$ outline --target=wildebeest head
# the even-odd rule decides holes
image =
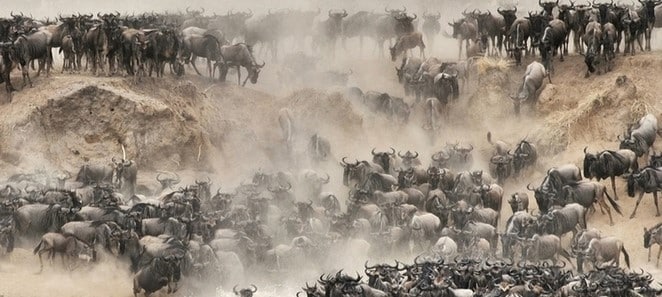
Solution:
[[[452,34],[452,38],[458,38],[458,36],[462,34],[462,26],[465,22],[466,20],[464,19],[462,19],[458,21],[453,20],[453,22],[449,22],[448,25],[452,27],[453,31]]]
[[[161,184],[162,188],[163,189],[170,188],[170,189],[181,182],[181,179],[179,175],[175,172],[159,172],[156,177],[156,180]]]
[[[654,227],[648,230],[645,226],[644,229],[644,233],[643,240],[644,248],[650,248],[655,242],[654,241],[654,237],[657,237],[661,229],[659,224]]]
[[[551,200],[555,194],[556,193],[549,191],[551,190],[545,190],[541,187],[533,189],[530,184],[528,186],[527,184],[527,189],[534,192],[534,197],[536,200],[538,207],[542,213],[547,213],[551,205]]]
[[[419,155],[418,152],[411,153],[410,151],[407,151],[404,155],[400,152],[398,152],[398,156],[402,159],[402,167],[407,169],[409,168],[420,164],[420,161],[417,159]]]
[[[213,183],[209,177],[208,176],[206,180],[195,180],[198,189],[197,194],[197,195],[200,199],[205,201],[210,199],[211,197],[211,193],[210,188]]]
[[[359,176],[359,166],[363,163],[360,163],[357,159],[355,163],[347,163],[345,159],[348,157],[343,157],[340,163],[340,165],[344,168],[343,173],[343,185],[348,186],[349,186],[349,181],[352,180],[358,180]]]
[[[483,170],[475,170],[470,173],[472,181],[475,185],[482,185],[483,183],[483,179],[482,174],[483,176]]]
[[[551,17],[553,9],[558,6],[558,4],[559,0],[556,0],[556,2],[544,2],[543,4],[542,0],[539,0],[539,6],[543,8],[543,14],[546,16]]]
[[[592,5],[594,9],[598,9],[599,15],[601,22],[607,22],[607,17],[609,10],[610,7],[613,7],[613,0],[609,3],[602,3],[596,4],[596,0],[593,0],[592,3],[594,5]]]
[[[390,147],[391,152],[375,152],[375,147],[371,152],[373,156],[373,163],[380,165],[384,170],[384,171],[389,173],[392,160],[395,158],[395,153],[396,153],[395,149],[391,148]]]
[[[257,292],[257,288],[255,285],[251,284],[252,289],[250,288],[241,289],[238,291],[236,290],[237,286],[236,284],[233,288],[233,290],[234,294],[240,297],[252,297],[255,292]]]
[[[511,195],[510,199],[508,199],[508,202],[511,207],[513,213],[518,212],[516,211],[526,210],[527,206],[524,205],[524,200],[528,201],[528,196],[524,193],[520,193],[516,192]]]
[[[591,179],[593,176],[593,166],[597,165],[598,159],[596,154],[593,154],[587,151],[588,146],[587,148],[586,146],[583,151],[585,155],[583,163],[583,173],[585,178]]]
[[[502,9],[501,7],[497,8],[497,12],[503,16],[507,28],[508,28],[513,24],[517,17],[516,15],[517,11],[517,7],[515,6],[514,5],[512,9]]]
[[[474,148],[473,145],[469,144],[456,144],[454,145],[453,146],[453,150],[455,153],[455,155],[459,157],[462,161],[466,162],[468,159],[471,153]]]
[[[540,14],[529,12],[529,15],[525,18],[529,20],[531,24],[531,31],[535,46],[540,40],[544,31],[548,24],[548,20],[547,17]]]
[[[256,84],[261,70],[265,65],[265,64],[264,60],[263,63],[260,65],[256,63],[253,64],[251,68],[250,66],[248,69],[248,75],[252,84]]]

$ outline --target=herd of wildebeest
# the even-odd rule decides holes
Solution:
[[[654,153],[653,146],[659,131],[656,117],[650,113],[626,128],[617,149],[592,152],[585,147],[582,168],[571,163],[550,168],[538,186],[527,185],[538,207],[529,207],[529,192],[505,193],[503,186],[531,174],[539,164],[537,146],[525,138],[515,145],[486,134],[492,149],[488,156],[476,155],[472,143],[447,144],[426,159],[416,151],[372,150],[371,161],[348,156],[335,160],[330,141],[317,133],[308,139],[306,165],[339,163],[338,172],[322,173],[309,167],[270,172],[260,171],[231,191],[222,191],[218,182],[207,177],[185,186],[177,172],[159,172],[153,184],[138,182],[138,163],[125,157],[105,164],[83,164],[74,178],[68,171],[17,174],[8,178],[0,193],[0,245],[5,256],[19,247],[33,246],[43,271],[43,255],[52,260],[59,253],[65,269],[88,269],[100,261],[126,261],[133,275],[133,293],[176,292],[181,287],[191,294],[213,293],[218,287],[231,288],[236,295],[250,297],[259,289],[255,285],[237,290],[238,284],[251,282],[252,272],[285,273],[313,263],[334,267],[333,251],[349,249],[380,259],[415,257],[413,263],[364,264],[366,279],[341,272],[320,275],[298,293],[313,296],[651,296],[661,295],[650,274],[621,269],[620,255],[629,269],[631,244],[590,227],[590,216],[597,216],[596,206],[613,221],[611,209],[622,215],[616,188],[617,179],[625,178],[628,197],[639,196],[629,218],[633,219],[644,194],[652,194],[659,217],[657,192],[662,189],[662,156]],[[507,55],[519,63],[523,52],[539,51],[542,61],[529,63],[520,90],[513,98],[517,112],[521,102],[533,101],[545,77],[549,80],[553,54],[565,55],[571,31],[577,52],[585,55],[590,74],[596,65],[610,65],[623,38],[626,52],[634,54],[634,42],[645,36],[648,50],[655,17],[654,10],[662,1],[640,0],[641,8],[635,9],[634,4],[539,2],[544,11],[517,18],[517,6],[491,12],[465,11],[462,20],[450,22],[453,37],[466,42],[467,61],[452,63],[424,57],[423,35],[413,28],[417,15],[396,9],[385,9],[387,13],[328,11],[328,19],[311,26],[320,11],[281,10],[254,17],[251,11],[204,16],[204,10],[178,13],[130,15],[110,14],[58,16],[56,23],[35,20],[20,13],[0,21],[0,71],[10,93],[9,73],[18,65],[28,84],[30,63],[35,60],[48,69],[52,63],[51,48],[59,47],[64,56],[63,70],[80,71],[84,56],[92,70],[140,76],[155,71],[160,77],[168,63],[174,74],[183,75],[185,62],[194,65],[196,57],[206,58],[210,78],[219,66],[223,78],[230,67],[245,67],[254,84],[263,65],[256,62],[252,50],[257,43],[277,57],[278,42],[288,37],[300,42],[310,35],[313,47],[333,56],[337,39],[373,37],[380,49],[386,40],[397,40],[390,48],[392,61],[403,58],[396,72],[407,93],[424,100],[429,112],[424,129],[439,129],[441,119],[431,114],[448,112],[441,104],[459,96],[460,84],[475,54],[501,55],[504,45]],[[386,94],[350,88],[346,95],[359,97],[373,110],[407,121],[409,105]],[[278,114],[286,151],[293,151],[296,122],[288,108]],[[439,14],[423,14],[422,30],[429,45],[440,31]],[[662,242],[662,223],[643,230],[643,246],[648,249]],[[330,175],[341,177],[348,194],[329,192]],[[487,160],[489,171],[475,170],[474,157]],[[422,60],[402,54],[418,46]],[[502,216],[509,216],[505,228],[497,228]],[[573,235],[568,246],[560,239],[569,233]],[[599,181],[611,179],[611,192]]]

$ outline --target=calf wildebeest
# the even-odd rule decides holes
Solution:
[[[555,265],[558,260],[558,255],[563,256],[570,264],[571,262],[569,253],[562,248],[559,236],[551,234],[543,235],[534,234],[532,238],[524,240],[524,245],[528,246],[527,253],[528,260],[529,259],[537,261],[546,260],[551,260]]]
[[[261,70],[265,65],[265,61],[261,65],[256,62],[252,52],[252,47],[244,43],[238,43],[238,44],[222,46],[221,49],[221,55],[223,58],[223,62],[220,68],[220,80],[224,82],[227,74],[228,67],[237,67],[238,83],[245,87],[246,82],[250,79],[251,83],[253,84],[257,83],[258,77]],[[240,67],[246,68],[247,72],[247,76],[243,83],[241,83],[241,74]],[[214,68],[217,68],[216,64]]]
[[[69,269],[74,268],[70,262],[68,267],[65,262],[65,256],[70,261],[80,258],[90,260],[95,260],[94,254],[95,256],[94,248],[87,243],[71,235],[64,235],[57,233],[50,232],[43,235],[38,245],[33,249],[33,254],[38,254],[40,263],[40,274],[43,270],[43,266],[42,255],[47,252],[52,264],[53,259],[57,253],[61,254],[63,265]]]
[[[527,194],[522,192],[517,192],[512,194],[510,199],[508,199],[508,202],[511,207],[513,213],[515,213],[519,211],[523,211],[528,212],[529,198]]]
[[[63,54],[63,64],[61,72],[62,74],[66,70],[73,72],[77,68],[75,58],[76,53],[73,39],[69,34],[62,39],[62,45],[59,50],[59,54]]]
[[[422,25],[422,30],[425,35],[427,41],[430,46],[434,48],[434,42],[436,37],[441,31],[441,25],[439,21],[441,15],[438,11],[437,14],[427,14],[425,11],[422,16],[424,21]]]
[[[585,258],[592,263],[595,268],[600,268],[602,263],[611,262],[616,266],[620,266],[620,253],[623,253],[625,262],[628,268],[630,268],[630,259],[622,241],[614,237],[605,237],[601,238],[593,238],[589,243],[588,247],[580,256]]]
[[[502,205],[503,193],[503,188],[497,184],[493,184],[489,185],[483,185],[474,191],[477,191],[480,195],[481,203],[483,207],[490,208],[496,211],[500,214]]]
[[[658,129],[657,118],[652,114],[648,114],[639,120],[635,128],[634,126],[629,128],[627,133],[624,136],[622,140],[620,136],[617,138],[621,141],[619,149],[628,149],[636,153],[636,157],[641,157],[649,152],[653,145],[656,139]]]
[[[420,54],[421,59],[425,59],[425,55],[424,51],[425,49],[425,45],[422,38],[422,34],[419,32],[413,32],[408,34],[400,36],[397,40],[394,46],[389,48],[391,56],[392,61],[396,61],[397,57],[404,53],[406,54],[407,51],[417,47],[419,48]]]
[[[519,115],[520,109],[520,105],[527,102],[532,105],[535,105],[538,97],[543,88],[542,88],[545,76],[546,76],[551,84],[551,78],[544,65],[536,61],[534,61],[528,65],[525,73],[522,79],[522,83],[516,96],[509,96],[513,101],[515,113]]]
[[[608,150],[595,154],[587,152],[588,147],[584,147],[584,151],[583,172],[585,177],[589,179],[595,178],[599,181],[602,179],[610,178],[615,199],[619,200],[615,188],[615,177],[630,173],[638,170],[638,166],[636,154],[632,151],[628,149],[624,149],[616,151],[612,151]]]
[[[658,247],[658,252],[656,260],[656,268],[659,264],[659,260],[662,253],[662,223],[659,223],[649,229],[644,226],[644,237],[643,235],[644,243],[644,248],[648,249],[648,256],[647,261],[650,262],[650,260],[652,245],[657,244],[659,248]]]
[[[645,193],[653,193],[654,202],[656,207],[656,216],[660,216],[658,204],[658,197],[657,193],[662,186],[662,169],[647,167],[640,171],[633,173],[628,177],[627,186],[628,197],[635,197],[635,189],[641,190],[638,196],[635,207],[630,217],[631,219],[634,218],[636,211],[640,203],[642,198]]]

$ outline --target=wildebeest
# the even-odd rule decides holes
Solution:
[[[115,178],[115,183],[122,193],[125,193],[127,197],[131,197],[135,194],[135,190],[137,179],[137,171],[138,171],[136,162],[132,160],[127,160],[123,159],[117,162],[114,158],[112,160],[114,164]]]
[[[628,149],[624,149],[616,151],[612,151],[608,150],[594,154],[587,152],[587,146],[584,150],[583,172],[585,177],[590,179],[595,178],[599,181],[602,179],[610,178],[615,199],[619,200],[615,188],[615,176],[621,176],[627,173],[633,172],[638,170],[638,166],[636,154],[632,151]]]
[[[452,38],[458,39],[458,44],[459,50],[458,59],[462,58],[461,57],[462,47],[462,42],[465,41],[465,47],[468,48],[470,40],[476,40],[478,36],[478,31],[477,24],[475,19],[469,19],[465,18],[458,21],[453,21],[452,23],[448,23],[453,29]]]
[[[629,128],[622,140],[619,135],[618,139],[621,141],[619,149],[628,149],[636,153],[636,157],[641,157],[645,154],[649,153],[649,150],[652,148],[657,136],[658,126],[656,117],[652,114],[647,114],[639,120],[635,127]]]
[[[334,58],[337,39],[342,36],[342,24],[343,18],[348,16],[346,9],[341,12],[332,12],[330,9],[328,12],[328,19],[320,22],[317,27],[315,35],[313,38],[314,44],[321,45],[328,53],[330,57]]]
[[[155,70],[157,77],[163,77],[166,63],[170,63],[171,69],[178,75],[183,75],[183,66],[177,59],[178,54],[181,47],[180,41],[173,28],[166,27],[160,30],[155,30],[147,33],[146,37],[148,41],[145,51],[145,58],[149,63],[149,75],[151,76],[153,70]]]
[[[580,182],[575,184],[565,185],[562,189],[561,194],[559,198],[563,201],[562,205],[565,203],[577,203],[581,205],[585,208],[591,207],[594,203],[598,203],[600,206],[602,211],[606,210],[609,216],[610,221],[610,225],[613,225],[613,221],[610,208],[604,200],[604,196],[606,195],[609,202],[616,211],[618,213],[622,215],[619,205],[608,194],[605,186],[597,182],[593,181],[594,182]]]
[[[388,173],[395,176],[397,172],[396,171],[398,163],[397,157],[395,149],[391,147],[389,152],[376,152],[375,147],[371,152],[373,158],[372,162],[377,165],[381,166],[385,173]]]
[[[27,235],[27,236],[43,234],[49,232],[57,232],[66,223],[73,218],[71,209],[67,209],[57,204],[50,205],[38,204],[29,204],[20,207],[15,211],[14,216],[15,227],[18,235]]]
[[[511,207],[513,213],[515,213],[519,211],[523,211],[528,212],[528,210],[529,198],[527,194],[522,192],[517,192],[512,194],[510,199],[508,199],[508,202]]]
[[[506,23],[505,18],[501,15],[493,15],[488,9],[487,13],[481,13],[477,15],[477,19],[478,27],[482,34],[488,37],[490,42],[489,45],[491,49],[490,54],[495,55],[501,53],[503,46],[503,40],[506,34]],[[484,46],[488,46],[487,44]]]
[[[643,52],[643,47],[641,41],[641,35],[642,31],[646,30],[646,24],[642,24],[641,19],[636,10],[626,9],[620,21],[623,26],[624,49],[623,54],[624,56],[630,53],[633,57],[635,54],[635,43],[636,41]]]
[[[513,101],[515,114],[519,114],[520,110],[520,105],[527,102],[534,106],[538,97],[543,88],[544,77],[548,77],[550,83],[551,83],[551,79],[544,65],[536,61],[534,61],[528,65],[525,73],[522,79],[522,83],[519,88],[518,92],[516,96],[509,96]]]
[[[315,133],[311,137],[308,146],[308,152],[311,157],[312,161],[318,162],[327,161],[329,157],[332,157],[331,152],[331,146],[329,140]]]
[[[138,271],[134,277],[133,282],[133,294],[137,297],[140,292],[144,290],[146,297],[166,286],[168,286],[168,293],[176,292],[176,288],[172,288],[171,285],[174,279],[179,277],[180,270],[178,266],[177,259],[173,256],[166,256],[164,257],[156,257],[152,259],[150,263]]]
[[[551,234],[543,235],[534,234],[532,238],[524,240],[524,244],[528,247],[527,252],[527,258],[537,261],[546,260],[551,260],[555,264],[558,260],[558,255],[563,256],[569,262],[571,262],[569,253],[562,248],[559,236]]]
[[[29,74],[28,65],[34,60],[39,60],[39,68],[37,74],[38,77],[45,64],[46,70],[46,75],[49,76],[52,63],[52,59],[51,48],[48,44],[49,36],[47,32],[39,31],[28,35],[21,35],[15,40],[13,44],[11,57],[13,58],[15,63],[21,66],[23,79],[23,86],[28,84],[31,88],[33,85]]]
[[[180,58],[184,58],[188,62],[190,59],[191,64],[198,75],[201,75],[196,66],[196,61],[197,57],[207,58],[207,72],[211,80],[213,77],[212,61],[217,62],[222,60],[221,52],[221,48],[224,44],[225,40],[221,41],[215,36],[209,33],[203,35],[192,34],[184,37],[182,41],[182,53],[180,54]]]
[[[436,14],[427,14],[425,11],[422,16],[424,21],[422,25],[422,30],[425,35],[427,41],[430,46],[434,48],[434,42],[436,37],[441,31],[441,25],[439,21],[441,15],[439,12]]]
[[[559,209],[555,209],[541,216],[538,220],[539,230],[544,234],[552,234],[560,237],[569,232],[573,232],[573,238],[578,233],[577,225],[581,229],[586,229],[586,210],[582,205],[575,203],[570,203]]]
[[[662,252],[662,223],[659,223],[649,229],[644,226],[644,237],[643,235],[644,243],[644,248],[648,249],[648,256],[647,261],[650,262],[650,260],[652,245],[657,244],[659,248],[658,247],[658,252],[656,260],[656,268],[659,264],[659,259]]]
[[[531,34],[531,23],[528,19],[524,18],[517,18],[512,24],[508,32],[507,39],[509,40],[510,48],[506,50],[512,53],[518,67],[521,64],[522,51],[527,49],[528,40]]]
[[[65,261],[65,256],[69,261],[73,261],[78,258],[90,260],[95,260],[95,254],[93,246],[71,235],[64,235],[57,233],[50,232],[43,235],[40,241],[33,251],[33,254],[38,254],[40,263],[40,274],[43,270],[43,266],[42,255],[47,252],[52,264],[53,259],[58,252],[61,255],[63,264],[69,269],[74,268],[71,262],[67,267]]]
[[[602,263],[611,262],[616,266],[620,266],[620,253],[623,253],[625,262],[628,268],[630,268],[630,259],[622,241],[614,237],[604,237],[602,238],[594,238],[590,241],[588,246],[581,256],[587,258],[596,268],[600,268]]]
[[[584,35],[582,37],[583,42],[587,48],[584,61],[587,66],[587,71],[584,77],[589,77],[591,72],[592,73],[596,72],[596,65],[602,64],[601,48],[603,43],[602,42],[603,35],[602,30],[602,26],[597,22],[593,21],[588,24],[587,25],[584,31]],[[600,74],[600,71],[597,72]]]
[[[645,49],[649,52],[651,49],[651,45],[650,41],[653,29],[656,21],[656,17],[655,10],[657,6],[662,5],[662,1],[658,0],[637,0],[641,3],[642,7],[637,11],[639,16],[641,19],[641,26],[644,34],[645,42]]]
[[[424,124],[422,125],[423,129],[428,130],[437,130],[441,128],[442,115],[448,114],[446,106],[441,104],[441,102],[436,98],[427,98],[425,101],[425,115],[426,119]]]
[[[631,219],[634,218],[636,211],[640,203],[642,198],[645,193],[653,193],[654,202],[656,207],[656,216],[660,216],[658,204],[658,197],[657,193],[662,186],[662,171],[657,168],[653,168],[647,167],[640,171],[633,173],[628,177],[627,186],[628,197],[634,197],[636,188],[640,191],[639,196],[637,199],[635,207],[630,217]]]
[[[557,54],[560,56],[560,61],[564,62],[564,56],[563,56],[565,41],[567,33],[566,24],[562,21],[558,19],[555,19],[550,22],[544,30],[540,41],[539,48],[543,64],[548,72],[554,72],[552,60],[554,55]]]
[[[418,88],[414,87],[416,77],[415,76],[420,67],[421,67],[422,61],[421,59],[412,57],[407,57],[402,59],[402,62],[400,68],[396,67],[395,68],[399,83],[403,85],[405,94],[407,96],[411,95],[412,91],[414,91],[416,96],[416,101],[420,100],[420,92]]]
[[[422,34],[419,32],[413,32],[408,34],[400,36],[397,40],[393,47],[389,48],[391,56],[391,60],[394,61],[402,54],[416,47],[418,47],[420,51],[420,57],[425,60],[425,55],[424,51],[425,49],[425,45],[422,38]]]
[[[75,221],[64,224],[61,228],[61,232],[65,235],[70,235],[91,244],[100,246],[109,252],[115,252],[112,250],[118,248],[119,227],[115,222],[109,221],[106,222],[102,221]]]
[[[513,159],[513,166],[514,174],[517,175],[519,174],[521,170],[527,167],[535,165],[537,158],[537,151],[536,146],[532,143],[526,140],[522,140],[517,144],[513,153],[509,153]]]
[[[227,74],[228,67],[237,67],[238,83],[245,87],[246,82],[250,79],[251,83],[253,84],[257,83],[258,77],[261,70],[265,65],[265,61],[261,65],[256,62],[252,51],[252,47],[244,43],[238,43],[238,44],[222,46],[221,49],[221,54],[223,58],[223,62],[220,68],[220,80],[224,82]],[[241,74],[240,67],[246,68],[247,72],[247,76],[243,83],[241,83]]]
[[[555,199],[555,195],[561,192],[563,186],[581,181],[582,177],[580,169],[575,164],[568,164],[549,169],[546,176],[540,186],[536,190],[527,185],[527,189],[534,192],[536,201],[541,212],[546,213],[550,208],[552,204],[552,200]]]
[[[113,180],[112,181],[114,171],[113,166],[109,165],[85,164],[87,165],[82,165],[76,177],[76,181],[85,184],[83,185],[100,184],[112,184]]]

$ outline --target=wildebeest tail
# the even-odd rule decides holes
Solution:
[[[37,246],[33,249],[33,254],[37,254],[37,251],[38,253],[43,243],[43,240],[41,240]]]
[[[623,245],[621,245],[621,252],[623,253],[624,257],[624,259],[629,270],[630,266],[630,262],[629,255],[625,249]]]
[[[492,140],[492,136],[490,131],[488,131],[487,136],[487,141],[491,144],[493,144]]]
[[[607,197],[607,198],[611,205],[618,214],[623,215],[621,211],[620,207],[615,200],[613,200],[606,189],[605,187],[604,192],[604,193]]]

